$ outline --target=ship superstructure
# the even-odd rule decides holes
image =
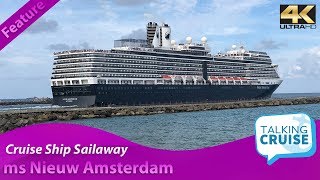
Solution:
[[[150,22],[147,26],[146,40],[128,39],[116,40],[114,49],[108,50],[74,50],[55,53],[53,73],[51,81],[54,103],[63,106],[98,106],[121,105],[161,104],[178,103],[210,102],[268,98],[282,82],[276,71],[277,65],[272,64],[270,57],[265,52],[249,51],[242,46],[235,46],[229,51],[215,55],[211,55],[211,50],[208,45],[206,37],[201,38],[201,43],[193,43],[191,37],[187,37],[185,43],[177,44],[171,37],[171,27],[167,24],[160,25]]]

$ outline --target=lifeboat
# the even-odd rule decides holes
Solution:
[[[199,76],[197,76],[196,79],[198,81],[204,81],[203,77]]]
[[[167,80],[172,78],[171,77],[170,75],[169,75],[162,75],[162,78]]]
[[[221,81],[226,81],[226,77],[219,77],[217,78]]]
[[[178,81],[182,81],[183,80],[182,76],[176,76],[175,75],[174,80]]]
[[[216,76],[211,76],[210,79],[213,80],[218,80],[220,79]]]
[[[226,79],[229,81],[233,81],[234,80],[233,77],[227,77]]]
[[[191,76],[185,76],[186,81],[193,81],[193,77]]]

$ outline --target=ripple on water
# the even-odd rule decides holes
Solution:
[[[70,122],[99,128],[116,134],[135,142],[148,146],[164,149],[194,149],[216,145],[240,139],[254,134],[254,128],[255,120],[259,117],[265,115],[297,113],[305,113],[315,119],[320,117],[320,104],[314,105],[281,106],[273,107],[263,107],[247,109],[237,109],[213,111],[191,112],[168,114],[162,114],[146,116],[138,116],[116,117],[105,119],[96,119],[78,120]]]

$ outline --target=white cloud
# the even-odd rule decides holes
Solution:
[[[126,6],[136,6],[152,2],[153,1],[155,0],[114,0],[115,3],[119,5]]]
[[[104,0],[99,0],[99,2],[101,6],[104,10],[105,13],[108,18],[108,19],[105,20],[107,21],[111,21],[109,20],[114,19],[118,18],[118,14],[114,11],[114,7],[111,1],[107,0],[108,1]]]
[[[285,42],[279,42],[275,41],[272,39],[263,39],[265,40],[261,40],[256,46],[256,49],[263,50],[275,49],[279,49],[285,47],[286,47],[289,45]]]
[[[230,0],[212,0],[212,6],[215,10],[219,11],[223,10],[224,11],[235,13],[245,13],[251,11],[253,8],[265,5],[271,2],[270,1],[270,0]]]
[[[184,14],[193,12],[193,11],[196,6],[198,2],[198,0],[155,0],[153,3],[152,1],[150,5],[156,12],[157,10],[158,14],[167,13],[171,13],[175,15],[184,15]]]
[[[320,58],[320,46],[315,46],[317,47],[314,47],[308,50],[308,54],[317,58]]]
[[[255,8],[263,7],[271,2],[270,0],[214,0],[204,1],[190,0],[175,0],[169,1],[161,0],[157,0],[151,4],[153,12],[148,12],[148,17],[152,16],[156,17],[173,26],[173,35],[175,39],[183,39],[187,36],[191,36],[199,39],[202,36],[208,36],[212,35],[219,36],[226,36],[241,35],[255,32],[255,28],[251,28],[258,23],[256,16],[251,17],[251,11]],[[169,14],[172,16],[167,16]]]
[[[246,34],[251,32],[250,30],[245,28],[233,26],[229,26],[231,27],[226,27],[219,29],[219,28],[208,30],[207,35],[221,35],[226,36],[233,35]]]
[[[295,71],[301,71],[302,69],[302,67],[297,65],[294,65],[293,68]]]
[[[157,20],[153,14],[151,13],[144,13],[143,15],[145,19],[149,22],[150,21],[157,21]]]
[[[301,78],[314,79],[320,79],[320,46],[316,46],[309,49],[302,50],[300,51],[300,55],[296,58],[289,61],[285,61],[280,65],[279,66],[281,70],[281,74],[282,74],[284,78],[295,79]]]

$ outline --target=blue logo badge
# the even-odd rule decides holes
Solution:
[[[257,151],[263,156],[267,158],[269,166],[276,161],[281,158],[288,158],[309,157],[313,155],[316,151],[316,129],[315,122],[308,115],[302,114],[290,114],[286,115],[265,116],[261,117],[257,120],[255,125],[256,145]]]

